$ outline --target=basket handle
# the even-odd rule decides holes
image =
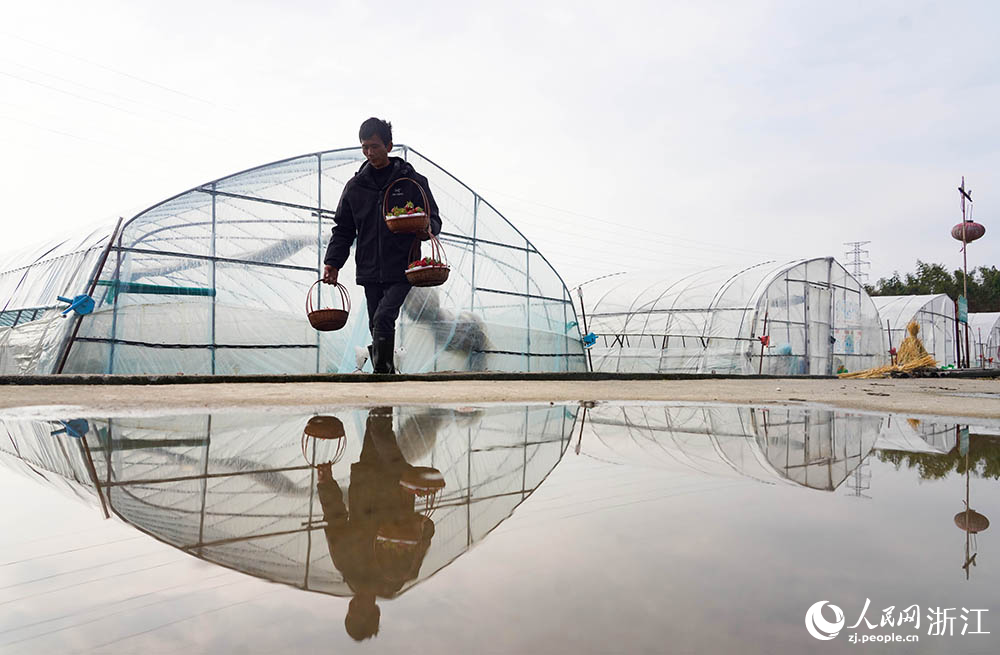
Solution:
[[[335,285],[341,296],[341,305],[344,310],[350,313],[351,304],[349,295],[346,289],[347,288],[337,282]],[[307,293],[306,306],[306,313],[310,315],[314,310],[312,299],[312,290],[323,281],[321,277],[310,287]]]
[[[431,257],[440,261],[446,266],[449,266],[443,247],[437,236],[432,235],[430,240],[431,252]]]
[[[408,181],[413,183],[417,188],[421,195],[423,203],[422,206],[425,212],[430,216],[430,210],[428,197],[422,186],[415,179],[407,177],[401,177],[391,183],[387,188],[384,196],[383,205],[383,216],[389,215],[389,209],[388,205],[389,201],[389,193],[399,182]]]
[[[431,257],[440,261],[446,266],[450,268],[441,243],[437,236],[432,234],[429,240],[431,251]],[[415,236],[410,250],[409,261],[411,263],[419,259],[421,245],[421,241],[418,236]]]
[[[312,442],[307,441],[311,438],[304,430],[301,439],[301,447],[303,456],[308,465],[314,468],[317,468],[325,463],[333,465],[338,463],[342,457],[346,449],[346,437],[341,437],[337,439],[337,445],[334,457],[330,462],[324,462],[319,465],[315,463],[314,458],[310,458],[307,452],[307,444]]]

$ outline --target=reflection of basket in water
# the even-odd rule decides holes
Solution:
[[[425,232],[430,226],[428,197],[420,184],[412,178],[404,177],[396,180],[387,188],[384,196],[383,209],[386,225],[390,231],[397,234],[416,233]],[[411,182],[420,192],[422,199],[421,212],[416,212],[394,216],[390,213],[389,204],[390,191],[398,184],[406,181]]]
[[[302,453],[307,462],[314,467],[324,464],[336,464],[343,456],[346,446],[346,434],[342,423],[338,417],[318,415],[309,419],[304,429],[301,441]],[[307,448],[310,443],[312,447],[312,456],[308,455]]]
[[[373,544],[375,562],[384,577],[395,582],[402,582],[416,577],[434,531],[433,522],[428,518],[416,513],[396,517],[378,527]]]
[[[311,286],[307,295],[306,308],[307,316],[313,328],[319,331],[333,331],[341,329],[347,322],[350,310],[350,299],[345,287],[339,284],[335,285],[340,294],[341,304],[342,309],[329,308],[319,309],[314,309],[312,301],[312,290],[323,280],[319,280]]]
[[[423,514],[429,518],[434,509],[438,494],[445,486],[444,478],[440,471],[432,467],[414,466],[404,470],[400,480],[400,486],[407,492],[423,500],[424,501]]]

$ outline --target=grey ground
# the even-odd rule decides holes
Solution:
[[[0,385],[0,411],[23,407],[45,412],[68,405],[89,415],[113,414],[118,412],[197,409],[284,407],[426,403],[433,404],[504,402],[557,402],[587,400],[612,401],[659,401],[749,403],[759,404],[807,402],[868,411],[880,411],[921,415],[956,416],[1000,419],[1000,379],[901,379],[853,380],[792,378],[776,379],[735,378],[731,379],[636,380],[571,381],[559,380],[488,380],[331,382],[265,382],[135,385],[96,384],[20,385]]]

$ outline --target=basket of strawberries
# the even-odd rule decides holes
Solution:
[[[434,533],[434,524],[432,520],[414,511],[397,515],[379,525],[372,543],[373,551],[373,560],[378,571],[384,579],[398,583],[402,583],[417,576],[424,557]]]
[[[419,240],[414,239],[414,246],[411,250],[411,262],[405,272],[407,279],[412,286],[419,287],[437,286],[443,284],[449,277],[450,269],[440,242],[436,236],[430,236],[431,256],[417,258],[419,254]]]
[[[419,233],[426,232],[430,226],[429,205],[427,195],[419,183],[412,178],[404,177],[395,181],[386,189],[383,204],[386,225],[391,232],[399,234]],[[403,205],[389,208],[390,193],[398,184],[408,182],[415,186],[420,193],[422,200],[422,204],[417,206],[413,201],[408,201]]]
[[[340,294],[340,302],[341,308],[330,308],[314,309],[311,291],[323,280],[317,280],[310,288],[307,295],[306,306],[307,317],[313,328],[319,331],[334,331],[343,328],[346,324],[349,316],[350,306],[350,300],[349,295],[345,287],[339,284],[335,285]]]
[[[402,472],[399,484],[404,491],[422,500],[423,504],[422,513],[429,518],[435,509],[438,495],[445,486],[445,481],[441,472],[437,468],[421,466],[412,466]]]

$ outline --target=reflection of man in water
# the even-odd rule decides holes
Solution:
[[[347,505],[345,506],[342,491],[332,476],[330,463],[319,467],[318,493],[327,525],[325,531],[332,560],[354,593],[345,620],[345,628],[350,636],[359,642],[378,633],[380,613],[375,597],[392,598],[404,584],[417,576],[434,532],[433,521],[415,512],[415,497],[399,485],[403,473],[413,468],[403,457],[392,429],[392,408],[376,408],[369,411],[361,454],[358,463],[352,463]]]

